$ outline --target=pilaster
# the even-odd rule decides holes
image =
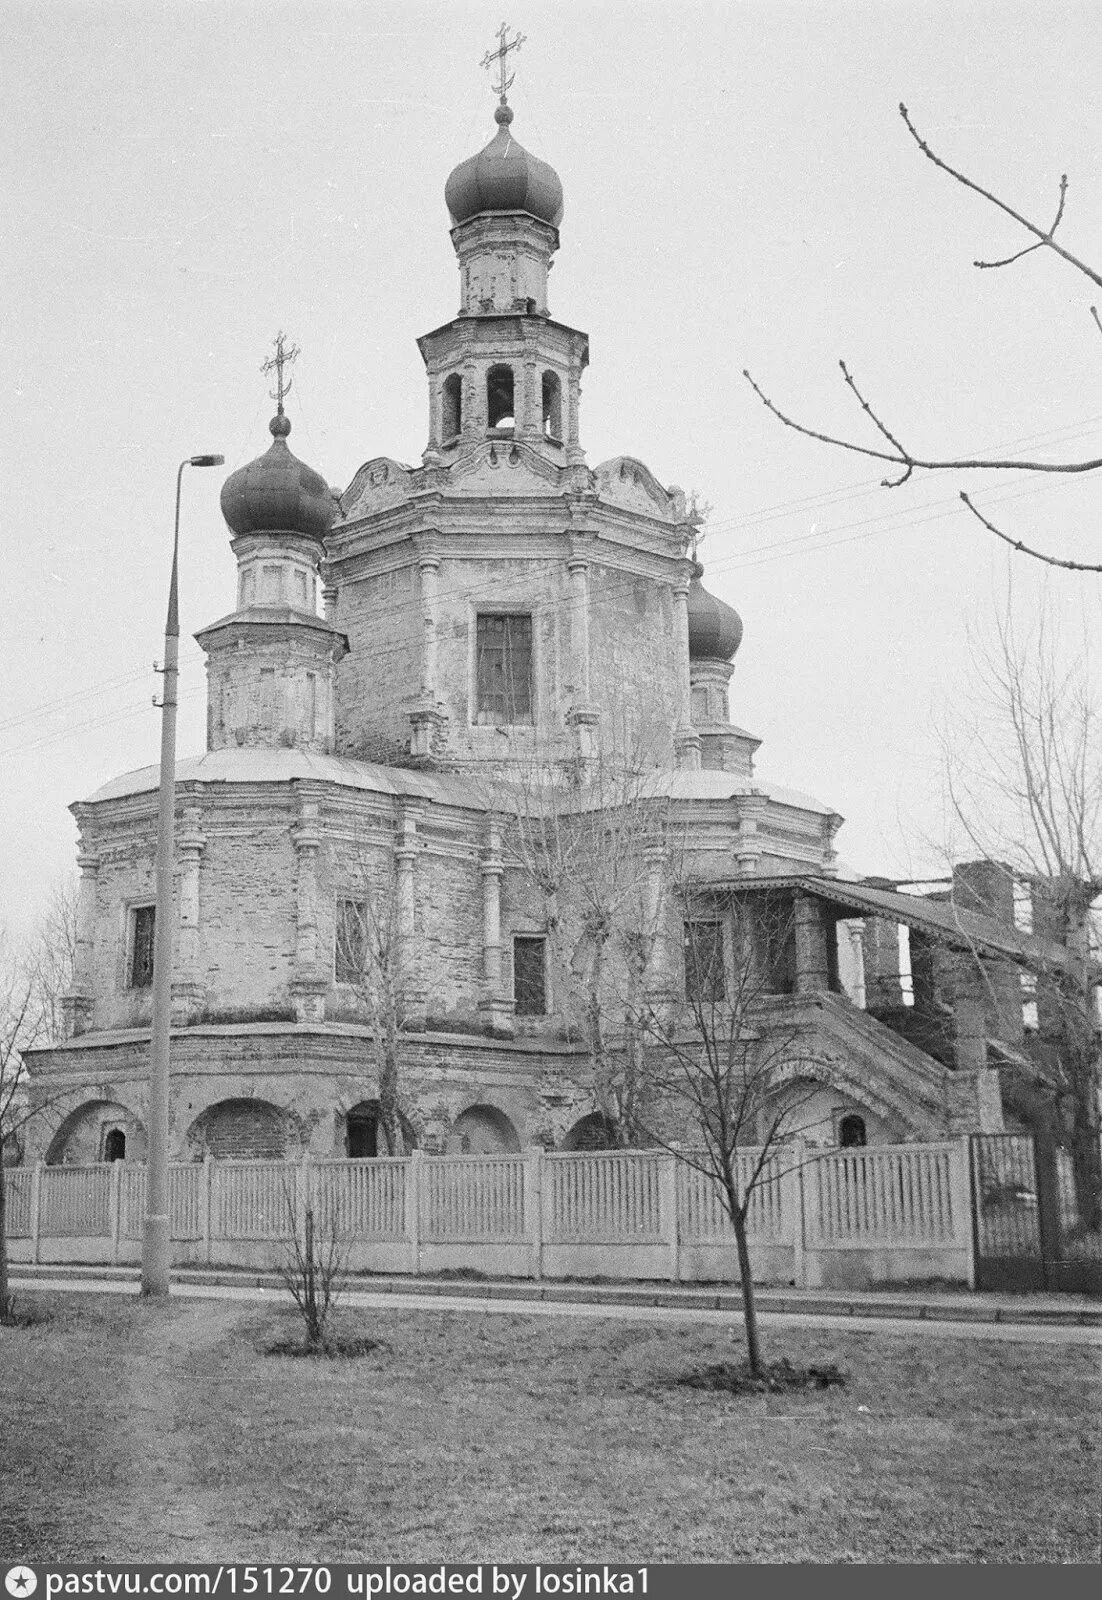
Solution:
[[[677,642],[676,661],[676,714],[673,740],[677,768],[685,770],[701,770],[701,737],[692,725],[688,611],[689,569],[686,563],[686,574],[672,586],[674,605],[675,638]]]
[[[490,818],[487,825],[486,842],[482,853],[481,870],[483,901],[483,995],[479,1002],[479,1010],[491,1034],[508,1035],[513,1034],[513,1001],[503,992],[502,975],[502,945],[500,920],[501,886],[504,869],[501,847],[500,823],[494,818]]]
[[[426,994],[417,936],[416,895],[416,862],[421,846],[418,836],[418,813],[414,806],[404,801],[399,810],[395,851],[395,870],[399,947],[397,976],[401,999],[403,1025],[415,1031],[424,1029],[426,1018]]]
[[[183,806],[182,819],[175,836],[177,859],[177,953],[172,985],[172,1011],[174,1023],[185,1025],[194,1019],[202,1008],[205,996],[200,960],[200,879],[201,861],[206,842],[202,827],[202,808],[191,795]]]
[[[318,917],[317,862],[321,840],[319,791],[309,786],[296,785],[299,804],[297,817],[290,830],[296,857],[296,942],[294,972],[290,985],[297,1022],[322,1021],[328,980],[320,965]]]
[[[80,879],[78,895],[75,946],[71,989],[61,1000],[63,1033],[67,1038],[82,1034],[92,1026],[94,1007],[93,961],[96,917],[96,900],[100,859],[83,832],[86,820],[77,812],[77,820],[82,829],[77,858]]]

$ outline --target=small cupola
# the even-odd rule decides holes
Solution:
[[[689,654],[691,660],[704,659],[731,661],[741,645],[743,633],[742,619],[733,607],[707,592],[701,583],[704,567],[697,561],[689,587],[688,604]]]
[[[274,440],[266,453],[229,475],[221,490],[221,509],[226,522],[235,537],[253,534],[284,534],[316,541],[321,546],[336,517],[338,507],[323,477],[292,454],[286,442],[292,426],[281,405],[268,426]]]

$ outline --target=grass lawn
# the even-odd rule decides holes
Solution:
[[[125,1299],[25,1296],[53,1314],[47,1324],[0,1331],[0,1557],[31,1560],[442,1561],[1099,1560],[1098,1350],[826,1330],[765,1330],[767,1357],[840,1364],[851,1375],[848,1388],[736,1398],[669,1385],[681,1372],[731,1354],[723,1328],[425,1311],[348,1312],[346,1332],[377,1335],[386,1348],[356,1361],[315,1361],[261,1355],[264,1344],[297,1331],[290,1314],[246,1303],[176,1301],[163,1308]]]

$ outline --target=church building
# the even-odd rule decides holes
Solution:
[[[568,977],[556,962],[546,905],[517,851],[508,819],[533,786],[575,797],[600,794],[609,774],[629,772],[661,800],[694,882],[712,898],[717,960],[730,960],[730,905],[785,907],[792,933],[770,960],[771,1015],[799,1022],[799,1078],[816,1081],[814,1123],[823,1142],[897,1142],[1002,1125],[997,1081],[986,1052],[982,994],[945,1050],[875,1014],[876,998],[899,984],[899,923],[960,949],[959,925],[941,907],[836,877],[836,810],[757,776],[758,739],[731,719],[730,688],[743,622],[702,586],[692,504],[631,456],[589,464],[583,445],[580,384],[591,355],[586,333],[554,320],[547,285],[565,208],[559,176],[520,145],[503,91],[490,143],[455,167],[444,188],[459,279],[459,310],[418,339],[426,379],[428,438],[417,466],[372,455],[339,496],[291,451],[282,340],[269,448],[227,478],[220,498],[237,571],[233,608],[196,635],[208,661],[207,750],[177,763],[170,1145],[172,1159],[381,1155],[379,1030],[395,1031],[403,1138],[431,1153],[599,1145],[603,1135]],[[65,1163],[144,1158],[149,1069],[158,769],[121,776],[76,805],[81,883],[76,964],[64,1040],[28,1056],[34,1092],[50,1104],[28,1127],[28,1158]],[[363,972],[367,947],[400,954],[396,995],[372,993]],[[1012,967],[1022,952],[977,917],[966,945]]]

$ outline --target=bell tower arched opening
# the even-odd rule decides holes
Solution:
[[[454,372],[445,379],[442,390],[442,403],[441,436],[444,441],[450,441],[462,432],[462,379],[460,374]]]
[[[545,437],[557,440],[562,439],[562,398],[561,381],[554,371],[545,371],[542,378],[542,408],[543,430]]]
[[[496,364],[487,371],[487,420],[489,428],[513,431],[515,424],[514,387],[514,373],[510,365]]]

